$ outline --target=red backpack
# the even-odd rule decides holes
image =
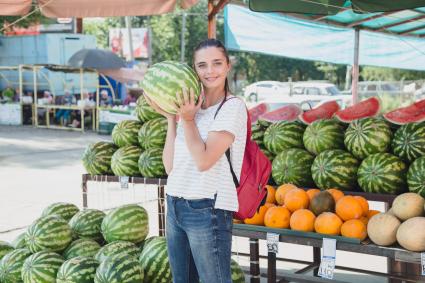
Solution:
[[[251,117],[247,109],[247,131],[246,144],[244,154],[240,178],[239,182],[233,169],[230,159],[230,148],[226,150],[226,156],[230,166],[230,169],[237,192],[239,206],[239,210],[234,213],[234,217],[241,220],[253,217],[257,210],[265,201],[267,194],[267,190],[265,186],[267,185],[271,172],[271,162],[264,154],[259,147],[251,138]],[[215,113],[214,120],[223,104],[228,100],[230,100],[225,98]]]

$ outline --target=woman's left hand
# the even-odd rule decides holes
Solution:
[[[204,98],[202,93],[199,97],[197,103],[195,103],[195,98],[194,91],[192,88],[188,91],[187,89],[182,89],[182,93],[177,93],[177,103],[179,107],[177,110],[178,114],[178,115],[182,120],[187,121],[193,121],[195,117],[196,114],[201,107]]]

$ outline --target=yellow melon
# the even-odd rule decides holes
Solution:
[[[421,252],[425,251],[425,217],[414,217],[407,220],[400,225],[398,229],[396,237],[399,244],[406,249],[412,251],[417,252]]]
[[[380,213],[373,216],[369,221],[367,227],[367,233],[370,239],[376,244],[382,246],[386,246],[391,245],[395,243],[397,239],[396,238],[397,230],[401,223],[396,217],[390,214],[386,213]]]
[[[415,193],[409,192],[410,193],[405,193],[398,196],[394,199],[391,209],[396,217],[403,221],[413,217],[422,216],[424,213],[424,209],[425,199],[420,195]]]

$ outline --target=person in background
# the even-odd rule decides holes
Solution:
[[[129,105],[131,103],[136,103],[137,99],[133,93],[129,92],[128,92],[126,97],[123,102],[123,105]]]
[[[107,90],[102,90],[100,93],[100,98],[99,105],[102,107],[110,107],[114,104],[113,103],[111,96],[110,98]]]
[[[68,121],[69,123],[71,113],[72,111],[68,109],[60,109],[56,112],[55,119],[57,123],[60,123],[61,118],[65,119],[64,120],[64,125],[67,125]],[[71,91],[65,90],[64,95],[62,98],[62,105],[71,106],[71,105],[76,104],[76,97],[69,92]]]
[[[49,91],[45,90],[43,93],[43,98],[41,99],[39,99],[38,104],[43,105],[48,105],[53,103],[53,97],[51,93]],[[38,108],[37,110],[39,120],[40,119],[44,119],[47,109],[45,108]]]

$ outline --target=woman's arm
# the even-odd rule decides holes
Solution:
[[[163,151],[163,155],[162,158],[166,173],[169,174],[171,171],[173,167],[174,151],[175,146],[176,130],[176,121],[175,117],[171,117],[167,118],[168,123],[166,139]]]

